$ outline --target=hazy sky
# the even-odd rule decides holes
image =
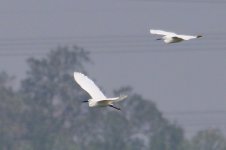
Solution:
[[[161,111],[170,112],[167,116],[178,120],[178,122],[186,126],[188,132],[193,132],[200,128],[217,126],[226,131],[226,125],[225,113],[215,111],[226,110],[226,10],[226,0],[219,1],[201,0],[193,1],[185,0],[181,2],[166,0],[72,0],[28,0],[12,1],[0,0],[0,71],[4,70],[20,79],[24,77],[26,66],[25,59],[30,55],[36,57],[42,57],[46,51],[59,45],[69,45],[76,44],[92,52],[91,57],[95,65],[86,66],[90,75],[97,80],[98,84],[106,90],[106,94],[112,96],[112,90],[120,87],[124,85],[131,85],[134,89],[134,91],[141,94],[146,98],[153,100]],[[156,41],[156,36],[150,35],[149,28],[158,29],[163,29],[184,34],[201,34],[205,37],[195,40],[176,44],[166,45],[160,41]],[[186,111],[183,115],[177,112]],[[199,113],[207,110],[207,114]],[[43,55],[35,55],[36,53],[43,54]]]

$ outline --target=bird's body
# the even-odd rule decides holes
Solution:
[[[121,109],[116,107],[113,104],[116,102],[118,102],[126,98],[128,96],[122,96],[111,98],[107,98],[102,92],[95,84],[93,81],[83,74],[78,72],[74,72],[74,77],[75,81],[79,84],[81,88],[85,90],[91,97],[91,99],[83,102],[88,102],[90,108],[91,107],[102,107],[109,106],[119,110]]]
[[[90,99],[88,100],[89,106],[90,107],[103,107],[111,105],[113,105],[114,102],[117,102],[126,98],[128,96],[122,96],[113,98],[97,99]]]
[[[162,40],[166,43],[168,44],[169,43],[175,43],[187,40],[189,40],[202,37],[201,35],[194,36],[190,35],[182,35],[171,32],[164,31],[160,30],[152,30],[151,28],[150,33],[153,34],[162,35],[163,37],[159,39],[156,40]]]

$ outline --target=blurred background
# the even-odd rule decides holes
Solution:
[[[226,132],[226,50],[226,11],[226,0],[94,0],[67,0],[61,1],[41,0],[37,1],[33,0],[8,1],[0,0],[0,137],[0,149],[5,150],[75,150],[82,150],[86,149],[95,150],[118,149],[139,150],[172,150],[191,149],[226,150],[225,136]],[[108,96],[128,94],[129,98],[119,104],[122,113],[108,108],[95,108],[91,109],[85,104],[81,104],[81,101],[90,97],[73,80],[73,71],[79,71],[86,74],[95,81]],[[177,33],[194,35],[201,34],[203,38],[175,44],[165,44],[161,41],[156,41],[157,36],[149,35],[149,29],[160,29]]]

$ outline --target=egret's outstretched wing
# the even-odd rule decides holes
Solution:
[[[192,39],[197,38],[197,36],[187,35],[178,35],[178,37],[184,39],[184,40],[188,40]]]
[[[78,72],[74,72],[74,78],[75,80],[81,87],[82,88],[89,93],[90,96],[94,99],[104,99],[106,98],[104,94],[102,92],[93,81],[83,74]]]
[[[153,34],[161,35],[168,36],[174,36],[178,34],[171,32],[170,32],[159,30],[154,30],[150,29],[150,33]]]

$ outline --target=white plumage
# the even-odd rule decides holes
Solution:
[[[75,81],[79,84],[81,88],[85,90],[91,97],[92,98],[87,101],[82,101],[84,102],[88,102],[90,107],[105,106],[109,106],[119,110],[121,109],[116,107],[112,104],[114,103],[122,100],[126,98],[128,96],[123,96],[111,98],[107,98],[103,93],[93,81],[83,74],[78,72],[74,72],[74,77]]]
[[[203,37],[200,35],[193,36],[191,35],[182,35],[171,32],[164,31],[160,30],[152,30],[151,28],[150,33],[153,34],[162,35],[163,37],[156,40],[162,40],[160,39],[164,40],[165,43],[174,43],[181,42],[181,41],[193,39]]]

